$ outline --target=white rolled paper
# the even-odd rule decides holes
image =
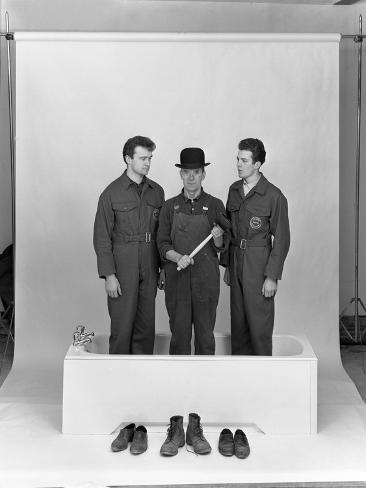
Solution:
[[[189,257],[192,258],[208,243],[213,236],[214,235],[210,234],[190,253]],[[179,271],[182,269],[178,266],[177,269]]]

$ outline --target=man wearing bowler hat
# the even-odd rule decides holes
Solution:
[[[195,339],[195,355],[215,354],[214,328],[219,294],[219,265],[217,253],[228,247],[230,223],[226,218],[224,205],[222,201],[206,193],[201,186],[206,174],[204,168],[211,163],[206,163],[204,151],[200,148],[186,148],[181,151],[179,164],[174,165],[180,168],[180,175],[183,182],[183,188],[180,194],[166,201],[161,210],[157,238],[157,244],[162,259],[166,261],[165,268],[166,277],[165,288],[165,298],[172,335],[170,346],[170,354],[190,355],[191,351],[192,323],[194,327]],[[192,258],[188,255],[210,234],[213,238]]]
[[[233,355],[272,355],[272,336],[274,324],[274,298],[277,288],[277,282],[281,277],[284,264],[290,245],[290,237],[287,200],[280,190],[268,181],[260,171],[267,155],[262,141],[254,138],[248,138],[241,141],[238,146],[237,165],[239,179],[230,186],[227,203],[227,212],[232,224],[232,237],[229,251],[221,255],[221,264],[227,267],[223,278],[230,287],[231,311],[231,338]]]

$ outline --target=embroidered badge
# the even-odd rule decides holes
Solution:
[[[251,228],[257,230],[261,228],[262,226],[262,221],[260,217],[255,216],[251,218],[249,223]]]
[[[156,220],[159,216],[159,210],[160,209],[156,208],[153,210],[153,216]]]

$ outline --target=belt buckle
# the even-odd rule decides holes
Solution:
[[[247,239],[241,239],[240,244],[240,249],[241,249],[245,250],[247,246]]]
[[[145,241],[146,243],[150,243],[151,241],[151,234],[150,232],[146,232],[145,237]]]

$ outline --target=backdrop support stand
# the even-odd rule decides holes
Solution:
[[[10,164],[11,166],[11,188],[12,210],[12,234],[13,254],[12,258],[13,264],[13,268],[15,271],[15,157],[13,111],[13,85],[12,76],[11,53],[10,43],[14,38],[13,33],[10,32],[9,27],[9,15],[6,11],[5,16],[6,34],[1,33],[1,36],[5,37],[7,48],[7,71],[8,93],[8,105],[9,127]],[[10,338],[14,343],[14,316],[15,314],[14,299],[13,299],[2,316],[3,319],[7,314],[10,318],[10,322],[7,332],[7,337],[6,346],[2,356],[0,367],[0,371],[1,371],[8,347]],[[14,294],[15,286],[15,272],[12,285]]]
[[[359,310],[359,304],[366,313],[366,308],[363,302],[359,296],[359,222],[360,218],[359,213],[360,202],[359,204],[360,186],[360,179],[361,127],[362,99],[362,51],[363,39],[364,37],[362,33],[362,14],[359,17],[359,35],[353,37],[354,41],[358,44],[358,84],[357,107],[357,138],[356,161],[356,180],[355,203],[355,242],[354,265],[354,294],[349,303],[342,312],[340,316],[340,324],[347,335],[354,343],[362,343],[363,335],[361,332]],[[348,306],[354,303],[354,337],[350,334],[345,325],[343,318],[348,307]],[[342,36],[346,37],[350,36]]]
[[[6,32],[7,54],[7,64],[8,86],[8,101],[9,123],[10,145],[11,178],[12,209],[12,238],[13,246],[15,246],[15,159],[14,136],[13,109],[12,75],[11,54],[10,41],[14,39],[9,30],[9,15],[7,11],[5,14]],[[15,257],[15,251],[14,254]]]

